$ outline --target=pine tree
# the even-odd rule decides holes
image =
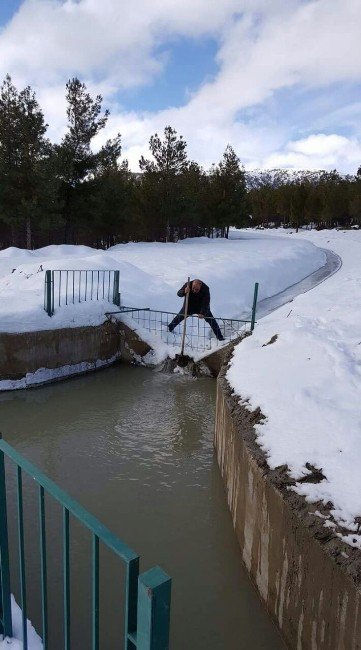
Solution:
[[[183,211],[182,221],[181,226],[178,231],[179,238],[192,237],[200,235],[208,234],[208,226],[207,219],[208,215],[206,207],[206,201],[208,186],[206,176],[203,170],[197,163],[192,161],[181,175],[181,188]]]
[[[146,159],[142,156],[139,162],[140,170],[144,172],[142,182],[144,201],[144,207],[150,207],[147,221],[157,219],[158,223],[156,230],[161,231],[161,238],[167,241],[173,241],[176,235],[176,228],[180,226],[182,213],[184,209],[182,201],[181,184],[181,177],[188,167],[188,162],[186,150],[187,146],[182,136],[178,136],[176,130],[168,125],[164,130],[164,137],[163,142],[157,133],[150,138],[149,145],[153,160]]]
[[[80,82],[78,78],[74,78],[66,84],[66,90],[68,130],[57,150],[59,174],[62,181],[61,195],[62,195],[65,226],[65,242],[74,241],[78,217],[85,211],[90,187],[81,187],[84,183],[96,174],[98,166],[105,163],[107,155],[112,155],[118,151],[120,146],[120,135],[116,136],[115,141],[108,141],[104,148],[99,152],[93,152],[91,146],[93,138],[105,127],[110,112],[106,109],[102,115],[102,98],[100,94],[93,99],[87,91],[85,84]]]
[[[248,209],[245,173],[239,159],[231,146],[228,145],[219,164],[211,169],[210,174],[210,204],[209,208],[213,214],[215,227],[220,230],[220,235],[228,237],[229,227],[232,226],[240,227],[244,226],[248,223],[249,211]]]
[[[17,243],[21,229],[25,229],[26,247],[31,249],[33,229],[44,216],[45,206],[44,196],[47,192],[44,181],[46,160],[51,150],[50,143],[45,137],[47,126],[44,121],[44,117],[34,93],[29,86],[19,93],[12,83],[11,78],[8,74],[2,85],[0,93],[0,167],[2,179],[0,195],[0,202],[2,217],[11,226],[13,243]]]

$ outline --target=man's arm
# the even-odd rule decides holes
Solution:
[[[184,297],[185,295],[185,290],[187,286],[188,283],[186,282],[177,293],[178,296],[180,297]]]

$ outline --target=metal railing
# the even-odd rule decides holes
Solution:
[[[251,324],[250,320],[243,320],[219,318],[212,319],[217,322],[223,337],[223,341],[218,341],[213,333],[210,325],[206,321],[195,316],[188,316],[186,325],[185,348],[191,350],[204,351],[209,350],[218,345],[224,345],[241,336],[247,332],[247,324]],[[127,314],[134,320],[138,327],[142,328],[153,334],[160,336],[163,342],[170,346],[180,347],[181,345],[183,322],[178,325],[173,332],[169,332],[168,326],[177,314],[172,312],[154,310],[147,308],[134,308],[124,306],[117,312],[112,313]]]
[[[186,325],[185,348],[189,350],[203,352],[226,344],[253,331],[256,321],[256,313],[259,283],[255,283],[252,310],[249,319],[243,320],[233,318],[213,317],[213,321],[217,323],[224,340],[218,341],[212,330],[211,324],[206,319],[188,315]],[[160,336],[163,342],[174,347],[180,347],[183,327],[183,320],[171,333],[168,326],[177,314],[173,312],[133,307],[121,306],[118,311],[110,312],[105,315],[110,316],[114,314],[127,315],[134,321],[137,326],[153,334]]]
[[[6,442],[0,439],[0,552],[1,556],[0,623],[0,633],[12,638],[12,621],[7,511],[6,500],[5,455],[15,463],[17,472],[17,498],[18,550],[22,620],[23,648],[27,650],[28,646],[27,627],[27,598],[25,541],[22,475],[23,471],[36,481],[38,488],[40,547],[42,624],[42,638],[44,650],[49,650],[48,637],[48,614],[47,549],[45,507],[45,492],[62,505],[63,525],[63,605],[64,649],[69,650],[71,646],[70,531],[70,514],[92,533],[92,650],[99,650],[99,616],[100,612],[99,589],[99,543],[101,542],[125,563],[126,571],[124,624],[124,650],[166,650],[169,646],[169,631],[171,579],[163,570],[157,567],[139,575],[139,556],[88,512]]]
[[[105,300],[118,306],[120,305],[119,282],[119,270],[45,270],[44,295],[44,308],[50,317],[53,315],[56,307],[88,301],[92,301]]]

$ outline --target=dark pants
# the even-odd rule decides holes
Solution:
[[[204,315],[204,319],[210,326],[213,332],[218,340],[223,340],[222,334],[218,324],[211,312],[209,308]],[[174,318],[171,322],[168,327],[169,331],[172,332],[178,324],[184,320],[184,312],[182,308],[178,314]],[[197,314],[197,312],[192,312],[187,315],[190,316]]]

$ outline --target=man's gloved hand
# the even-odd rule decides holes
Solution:
[[[202,319],[204,318],[204,315],[202,314],[197,314],[198,317]]]

